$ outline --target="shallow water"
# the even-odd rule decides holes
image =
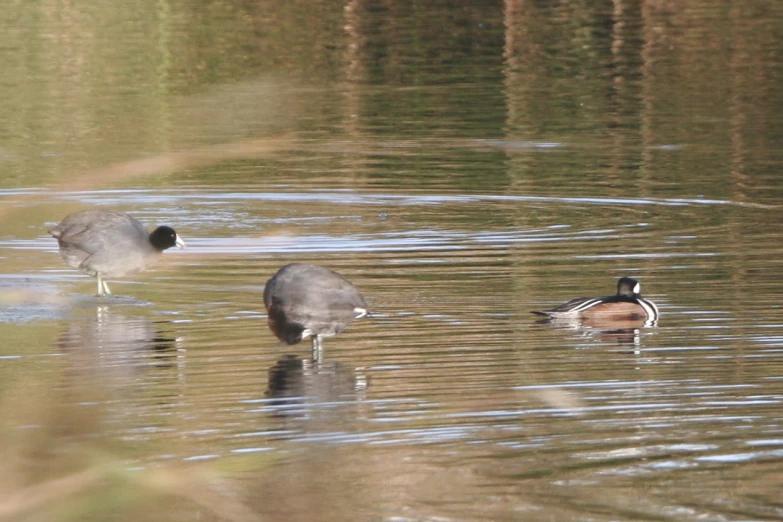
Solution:
[[[267,467],[248,479],[249,487],[275,488],[259,511],[275,513],[272,505],[301,494],[301,490],[333,507],[335,520],[348,510],[358,517],[399,516],[404,505],[419,518],[496,519],[528,511],[552,518],[685,517],[735,512],[741,517],[774,518],[783,442],[779,414],[783,397],[777,285],[774,279],[756,276],[778,252],[768,246],[753,255],[718,240],[720,226],[690,229],[685,237],[670,235],[667,222],[683,219],[693,224],[730,209],[735,219],[753,221],[765,210],[719,202],[653,201],[638,199],[564,198],[326,191],[317,189],[285,193],[172,191],[51,195],[47,205],[74,199],[86,205],[105,199],[151,223],[164,214],[188,241],[187,251],[167,251],[157,269],[113,284],[114,292],[131,297],[93,298],[94,282],[63,265],[42,223],[29,237],[6,240],[1,245],[7,262],[18,264],[5,279],[6,291],[25,291],[26,298],[5,309],[6,322],[38,333],[4,349],[4,371],[65,372],[58,386],[77,397],[101,388],[99,435],[129,442],[139,466],[170,459],[192,461],[269,452],[281,455],[270,486]],[[314,365],[307,346],[282,347],[267,330],[261,296],[264,282],[280,265],[293,260],[317,262],[341,271],[362,289],[374,314],[326,343],[326,360]],[[662,311],[660,325],[650,328],[583,328],[539,323],[530,311],[578,295],[611,293],[620,274],[636,275]],[[522,212],[535,227],[494,225]],[[372,494],[343,497],[334,491],[359,487]],[[327,469],[337,474],[324,484],[321,475]],[[573,214],[590,217],[570,226]],[[743,245],[762,240],[746,233]]]
[[[225,479],[208,491],[247,511],[221,511],[195,495],[151,510],[170,520],[662,520],[779,520],[783,448],[783,310],[780,306],[780,116],[769,107],[780,99],[779,41],[757,27],[760,19],[779,25],[761,3],[727,13],[736,30],[724,50],[712,5],[687,13],[704,38],[682,30],[683,12],[591,11],[579,6],[533,7],[510,4],[409,10],[319,3],[285,45],[259,35],[303,13],[295,9],[238,14],[225,2],[212,6],[236,32],[219,39],[220,57],[189,40],[192,57],[146,76],[128,63],[85,53],[83,81],[101,95],[86,98],[64,87],[57,97],[41,88],[48,81],[75,81],[70,73],[40,64],[29,115],[8,103],[0,111],[16,115],[3,148],[0,237],[0,336],[0,402],[10,437],[115,455],[125,470],[150,470],[172,465],[202,466]],[[148,224],[170,224],[188,242],[187,250],[168,250],[154,269],[110,283],[117,297],[95,298],[95,281],[65,266],[46,231],[69,213],[89,206],[126,211]],[[268,331],[262,297],[264,283],[283,263],[314,262],[341,272],[361,289],[373,313],[326,342],[324,361],[313,362],[307,344],[284,348]],[[578,296],[612,294],[621,275],[635,276],[662,313],[658,326],[547,324],[530,313]],[[49,474],[38,470],[44,458],[4,466],[35,484],[75,465],[55,449]],[[169,37],[184,47],[193,29],[174,5]],[[118,53],[146,45],[135,28],[120,33]],[[236,50],[257,42],[276,58],[242,59]],[[63,34],[80,34],[64,21],[48,21]],[[331,42],[311,51],[307,32]],[[104,83],[86,73],[108,66]],[[70,133],[59,122],[80,115]],[[344,33],[318,19],[338,20]],[[101,519],[99,510],[75,519]]]

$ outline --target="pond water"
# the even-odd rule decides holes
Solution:
[[[16,5],[0,17],[7,73],[0,104],[0,401],[3,447],[0,516],[10,520],[441,520],[783,520],[783,308],[780,303],[783,106],[783,5],[759,1],[716,6],[712,2],[612,4],[298,2],[276,5],[142,1],[130,6]],[[167,250],[154,269],[111,282],[114,297],[95,298],[95,280],[64,265],[47,231],[71,211],[104,207],[131,213],[147,225],[173,225],[189,248]],[[360,288],[373,314],[326,341],[323,361],[311,361],[309,343],[283,347],[267,328],[263,286],[281,265],[294,261],[318,263],[340,272]],[[657,326],[541,323],[530,311],[554,306],[574,297],[612,294],[620,276],[634,276],[662,314]]]

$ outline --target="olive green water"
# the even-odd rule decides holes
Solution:
[[[194,2],[145,1],[81,6],[45,2],[13,4],[0,14],[4,79],[0,84],[0,435],[0,520],[69,520],[462,521],[471,520],[779,520],[783,518],[783,309],[780,305],[783,101],[783,7],[773,2],[566,3]],[[148,224],[171,224],[188,243],[186,251],[168,250],[154,269],[110,283],[118,298],[95,299],[95,281],[64,265],[47,230],[69,213],[86,207],[124,210]],[[291,261],[315,262],[339,271],[358,285],[374,313],[325,343],[325,359],[314,365],[307,344],[284,348],[267,330],[262,285],[280,266]],[[637,328],[539,324],[530,312],[578,296],[611,294],[620,275],[634,276],[662,312],[658,326]]]

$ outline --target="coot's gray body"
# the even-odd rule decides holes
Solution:
[[[172,228],[165,226],[158,227],[151,233],[136,219],[124,213],[106,210],[87,210],[70,214],[57,226],[50,230],[50,234],[58,240],[60,253],[67,264],[97,278],[98,282],[98,295],[112,294],[103,278],[121,277],[142,270],[155,263],[162,251],[173,246],[184,247],[184,243]]]
[[[293,263],[284,266],[267,282],[264,291],[264,301],[268,314],[269,327],[280,340],[290,345],[296,344],[309,337],[312,338],[313,356],[319,358],[322,347],[321,338],[335,335],[345,329],[352,321],[368,314],[367,305],[356,287],[349,281],[336,272],[316,265],[301,263]]]

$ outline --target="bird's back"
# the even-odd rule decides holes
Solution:
[[[322,333],[332,334],[340,331],[354,319],[366,313],[367,305],[356,287],[349,281],[333,271],[314,265],[295,263],[282,267],[267,283],[264,290],[264,301],[266,309],[280,318],[284,317],[286,322],[300,324],[309,329],[315,334]]]
[[[99,272],[108,276],[118,277],[142,268],[147,264],[144,258],[154,254],[154,248],[150,245],[147,231],[139,221],[126,214],[102,210],[86,210],[69,215],[58,225],[50,230],[50,234],[58,240],[61,256],[70,266],[92,273]]]

